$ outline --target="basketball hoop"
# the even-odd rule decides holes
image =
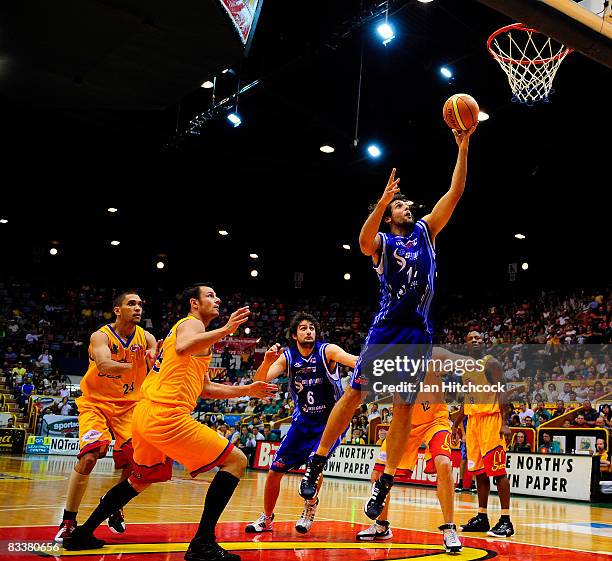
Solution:
[[[548,101],[548,97],[552,90],[552,84],[557,71],[561,63],[572,50],[559,42],[521,23],[517,23],[500,28],[488,38],[487,47],[492,56],[500,65],[506,74],[513,94],[513,100],[530,105],[538,101]]]

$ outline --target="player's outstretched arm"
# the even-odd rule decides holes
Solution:
[[[361,230],[359,237],[359,243],[362,253],[367,256],[373,256],[379,252],[381,242],[378,233],[385,210],[392,200],[395,194],[399,192],[399,178],[395,179],[396,168],[393,168],[384,192],[371,213],[366,220]]]
[[[205,374],[203,390],[200,397],[211,399],[226,399],[246,396],[263,398],[274,396],[278,391],[278,386],[274,384],[270,384],[260,381],[251,384],[240,386],[231,386],[212,382],[209,377]]]
[[[358,359],[358,356],[349,353],[337,345],[333,344],[329,344],[325,349],[325,354],[328,361],[332,361],[347,366],[354,369]]]
[[[458,154],[456,163],[452,177],[450,188],[435,205],[431,213],[423,217],[429,228],[432,239],[445,227],[453,213],[464,191],[467,174],[467,160],[470,137],[476,129],[477,124],[466,131],[462,131],[452,130],[458,147]]]
[[[176,352],[179,354],[197,354],[207,351],[209,347],[226,336],[232,333],[241,325],[247,321],[250,311],[248,307],[243,307],[233,312],[225,326],[216,330],[206,331],[204,324],[200,321],[186,321],[177,328],[176,345]]]
[[[92,352],[92,357],[95,362],[98,369],[101,373],[108,374],[120,374],[129,371],[133,368],[135,362],[139,360],[144,360],[144,350],[133,353],[134,361],[129,363],[120,362],[112,360],[111,352],[108,346],[108,338],[104,333],[97,331],[91,335],[90,341]]]
[[[467,355],[458,354],[441,347],[433,346],[432,351],[433,370],[435,374],[443,376],[449,374],[452,368],[456,370],[461,370],[461,373],[455,371],[455,373],[461,375],[472,372],[479,371],[482,367],[477,360]]]
[[[253,380],[256,381],[270,382],[284,373],[286,369],[286,360],[281,345],[277,343],[266,351],[262,363],[254,375]]]

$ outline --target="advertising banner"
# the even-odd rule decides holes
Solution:
[[[0,453],[21,454],[23,451],[26,433],[25,430],[16,428],[2,428],[0,431]]]
[[[241,355],[247,352],[255,351],[257,340],[256,338],[238,337],[226,337],[213,345],[213,353],[222,353],[226,347],[231,354]]]
[[[330,458],[324,471],[324,476],[332,476],[369,481],[378,453],[379,446],[357,445],[340,445]],[[281,443],[259,441],[257,446],[253,464],[254,469],[269,469],[276,451]],[[397,477],[396,482],[435,486],[437,480],[435,474],[431,475],[425,474],[425,462],[424,453],[419,453],[417,464],[411,477]],[[461,459],[460,451],[453,449],[452,454],[453,471],[455,482],[459,481],[459,470]],[[292,473],[303,473],[304,465],[296,470],[292,470]]]
[[[552,455],[544,455],[525,453],[508,453],[506,465],[509,475],[511,490],[513,494],[547,497],[561,499],[568,499],[590,501],[591,492],[592,456]],[[496,487],[492,481],[491,486],[496,491]]]
[[[63,455],[76,456],[79,452],[80,448],[79,443],[79,439],[77,438],[50,437],[49,454],[54,455]],[[113,440],[109,446],[106,457],[111,457],[113,452],[115,440]]]
[[[53,414],[47,414],[43,416],[42,432],[43,436],[62,436],[70,438],[78,437],[79,432],[78,417],[74,416],[65,416]]]
[[[26,454],[49,454],[50,444],[50,437],[36,436],[32,435],[28,437],[25,450]]]

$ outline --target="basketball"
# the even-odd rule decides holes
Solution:
[[[471,95],[460,93],[451,96],[445,103],[443,107],[443,117],[447,125],[452,129],[467,130],[473,126],[478,122],[479,106],[475,99]]]

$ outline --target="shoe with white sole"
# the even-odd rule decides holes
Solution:
[[[457,528],[455,524],[444,524],[438,528],[443,532],[443,541],[445,549],[447,553],[457,553],[461,552],[462,548],[462,544],[457,533]]]
[[[382,523],[376,520],[370,527],[359,532],[356,536],[357,540],[364,541],[369,541],[388,540],[392,539],[393,535],[392,531],[388,522]]]
[[[314,504],[309,503],[309,501],[305,501],[304,509],[300,518],[296,523],[295,527],[296,531],[303,534],[307,533],[310,529],[313,523],[315,516],[317,507],[319,503],[318,497]]]
[[[262,513],[258,519],[254,522],[246,526],[245,531],[248,533],[254,533],[271,532],[273,528],[273,524],[274,514],[269,517]]]

